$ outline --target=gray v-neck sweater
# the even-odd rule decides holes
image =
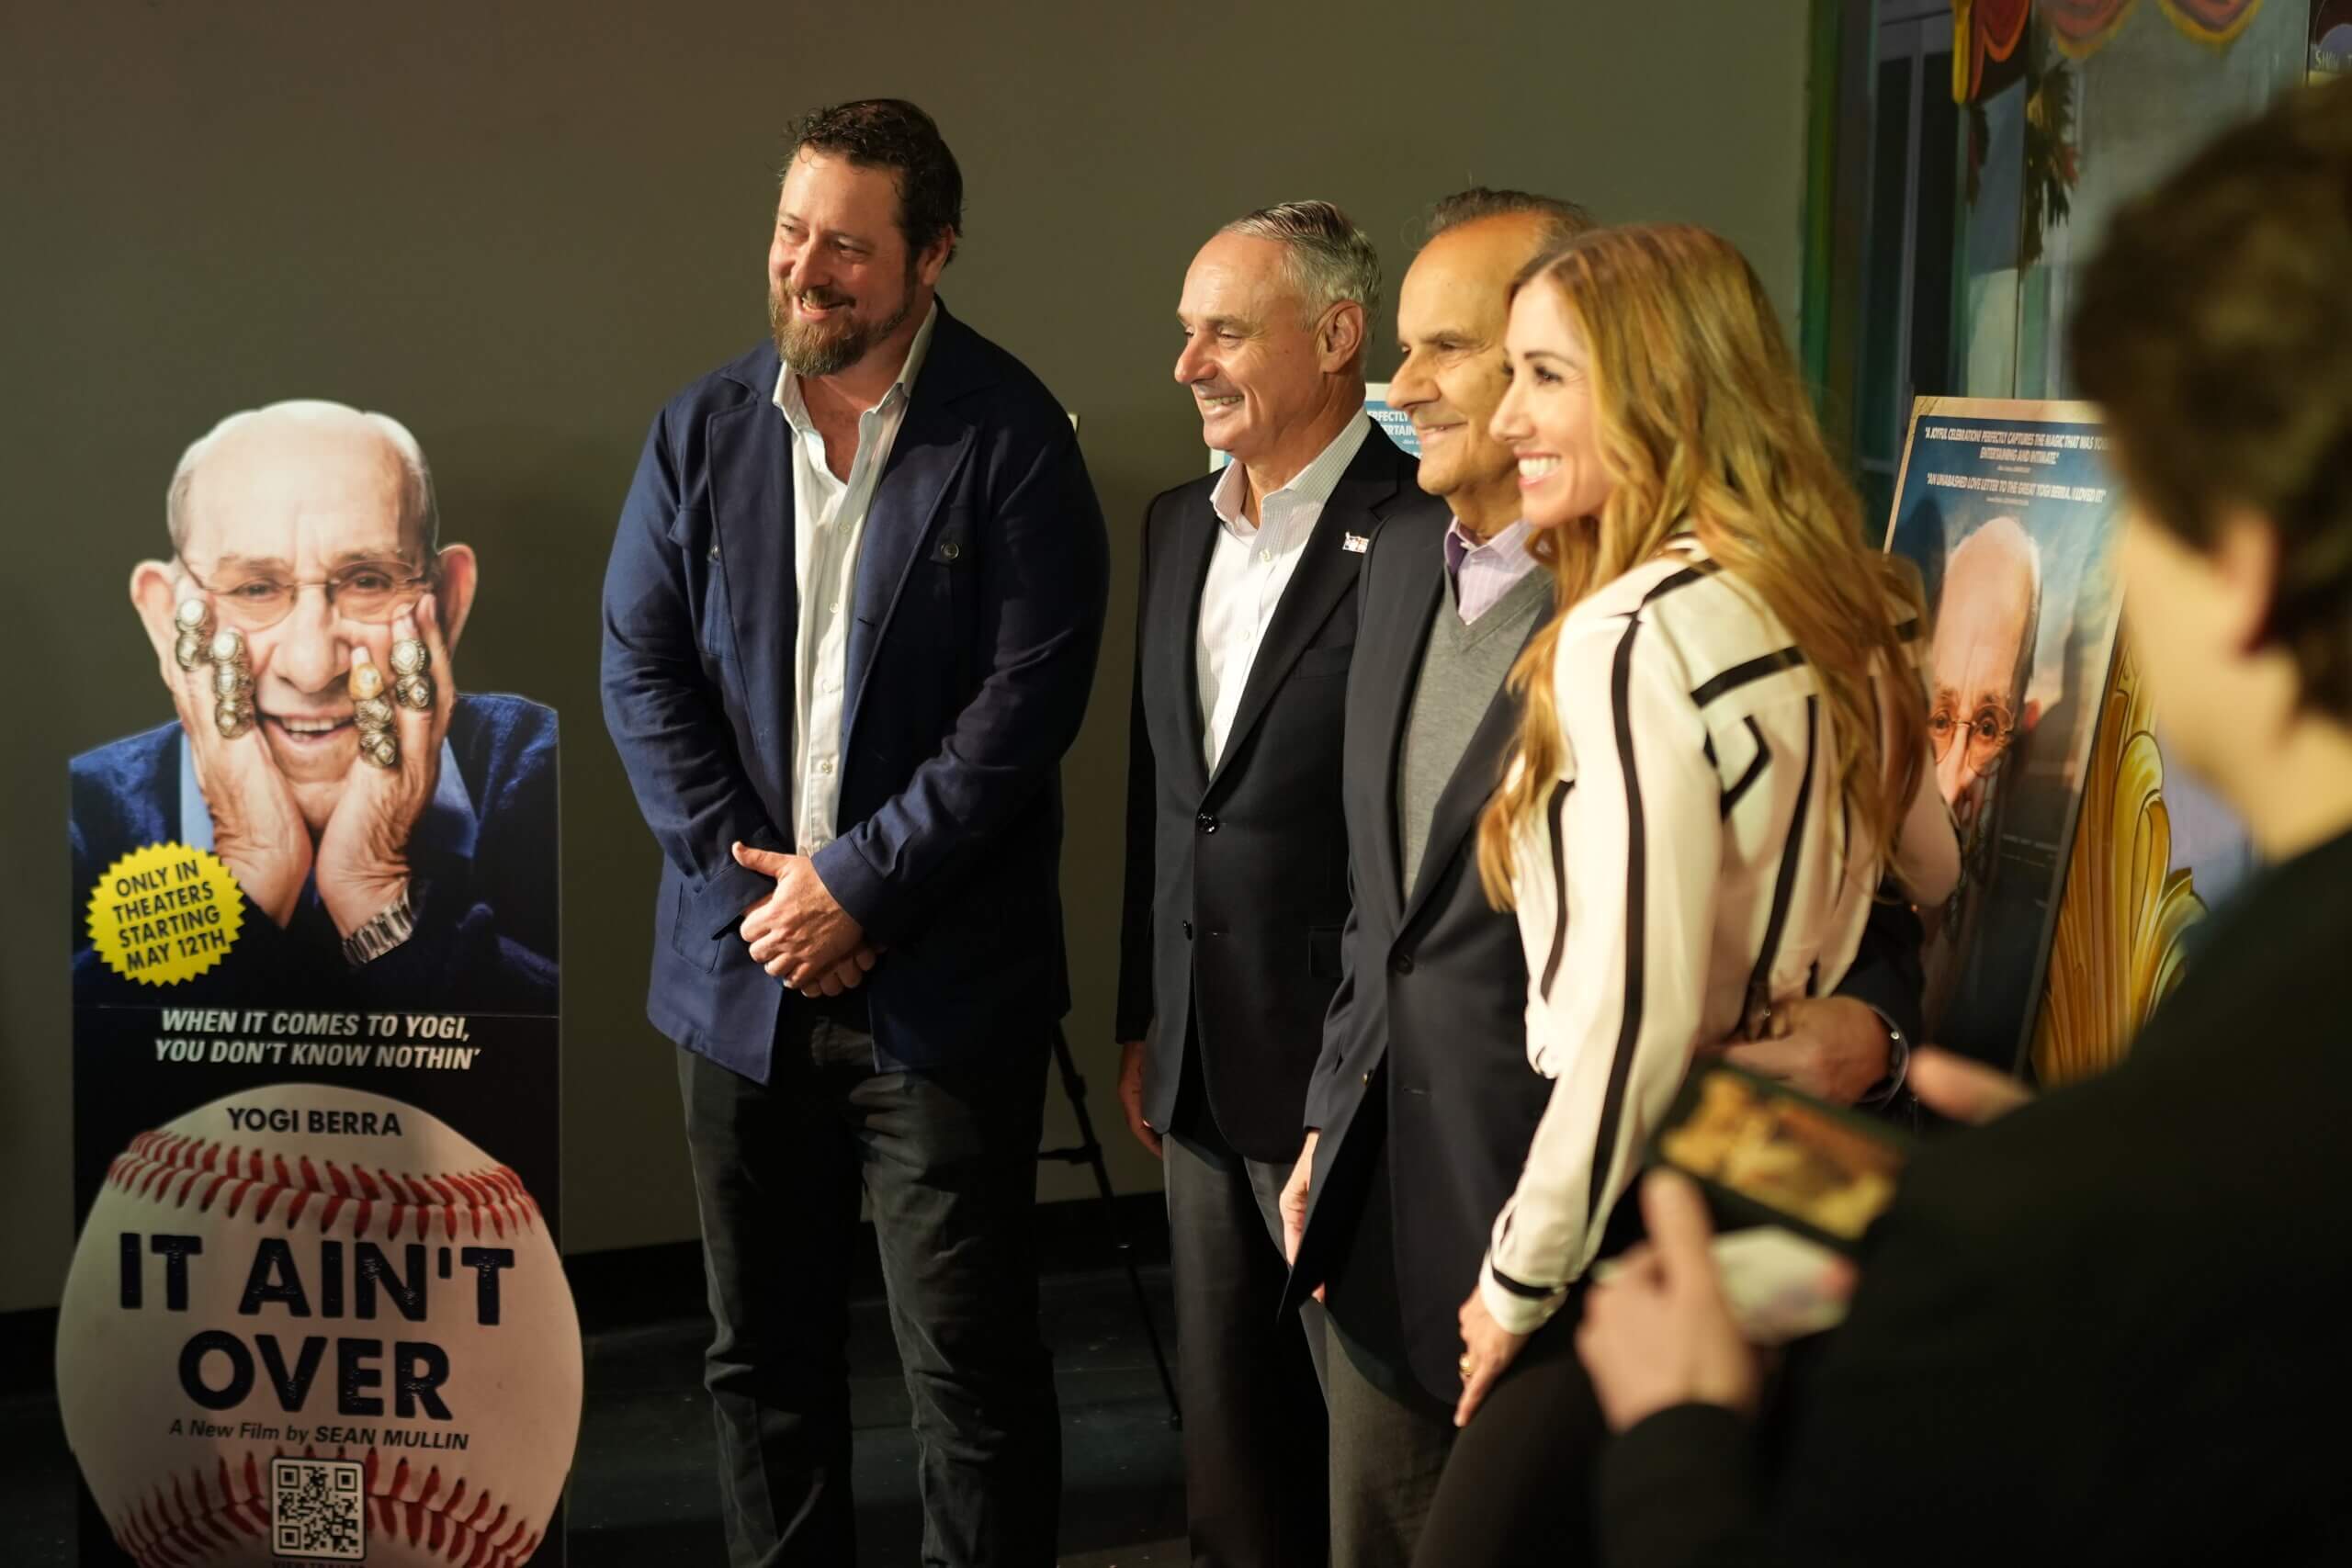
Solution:
[[[1452,577],[1438,600],[1422,656],[1397,766],[1396,787],[1404,897],[1411,897],[1439,797],[1461,762],[1470,742],[1529,634],[1552,604],[1552,574],[1540,564],[1532,568],[1474,624],[1463,625]]]

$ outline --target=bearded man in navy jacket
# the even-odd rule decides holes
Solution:
[[[689,386],[656,418],[621,518],[605,587],[605,716],[662,858],[648,1015],[681,1048],[680,1070],[717,1333],[705,1368],[717,1415],[730,1560],[741,1565],[854,1561],[844,1293],[862,1190],[870,1201],[922,1453],[926,1563],[1047,1563],[1053,1557],[1059,1448],[1049,1365],[1038,1337],[1030,1223],[1047,1049],[1069,997],[1058,894],[1059,760],[1078,731],[1093,676],[1107,586],[1104,526],[1068,419],[1037,378],[933,298],[961,225],[961,175],[935,125],[911,103],[872,99],[814,111],[795,126],[768,262],[773,340]]]

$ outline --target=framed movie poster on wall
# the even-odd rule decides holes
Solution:
[[[2053,928],[2117,639],[2120,606],[2110,561],[2118,501],[2095,411],[2083,404],[1923,398],[1914,404],[1887,547],[1918,566],[1932,619],[1928,681],[1936,783],[1953,813],[1962,846],[1962,883],[1944,906],[1925,911],[1927,1038],[2006,1069],[2018,1065],[2039,1007]]]

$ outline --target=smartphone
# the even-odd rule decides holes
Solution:
[[[1695,1066],[1652,1144],[1649,1162],[1679,1170],[1702,1184],[1722,1230],[1729,1232],[1760,1224],[1779,1226],[1849,1258],[1857,1255],[1865,1231],[1891,1201],[1912,1147],[1909,1139],[1886,1125],[1740,1069],[1716,1063]]]

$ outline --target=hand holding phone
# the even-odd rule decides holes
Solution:
[[[1776,1345],[1827,1329],[1842,1319],[1856,1278],[1851,1261],[1869,1225],[1891,1201],[1909,1150],[1908,1141],[1884,1125],[1754,1074],[1718,1063],[1696,1066],[1651,1146],[1651,1163],[1674,1168],[1697,1181],[1716,1226],[1711,1247],[1724,1303],[1751,1345]]]

